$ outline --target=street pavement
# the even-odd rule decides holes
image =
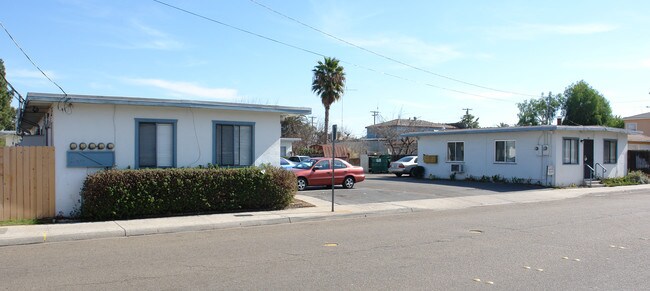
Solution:
[[[452,197],[434,195],[426,199],[413,199],[413,195],[395,196],[409,198],[401,201],[385,201],[391,199],[380,199],[380,202],[350,203],[339,204],[336,196],[333,213],[331,201],[326,200],[324,193],[318,198],[300,193],[295,197],[316,206],[275,211],[250,212],[141,219],[98,222],[66,223],[0,227],[0,246],[29,244],[133,236],[221,229],[292,223],[308,221],[327,220],[424,211],[435,211],[495,205],[552,201],[579,197],[584,195],[601,193],[650,191],[650,185],[637,185],[606,188],[529,189],[505,191],[488,191],[463,195],[469,191],[460,191]],[[336,195],[348,195],[352,192],[336,191]]]

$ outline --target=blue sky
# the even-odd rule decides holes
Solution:
[[[69,94],[84,94],[223,101],[311,107],[318,123],[323,121],[324,111],[319,98],[311,92],[311,70],[323,55],[339,58],[347,73],[347,91],[341,100],[332,106],[330,120],[359,136],[365,135],[365,127],[374,121],[370,111],[378,110],[383,119],[415,117],[434,122],[457,122],[464,113],[463,108],[470,108],[482,127],[517,123],[517,103],[550,91],[558,94],[575,81],[584,80],[610,100],[614,114],[624,117],[650,111],[650,33],[650,1],[299,1],[242,0],[236,1],[162,1],[226,24],[300,48],[296,49],[173,9],[154,1],[25,0],[3,2],[0,20],[30,57]],[[8,80],[24,95],[28,92],[61,93],[59,89],[42,76],[22,54],[4,32],[0,30],[0,56],[5,62]],[[391,61],[322,34],[258,5],[263,5],[358,46],[398,61]]]

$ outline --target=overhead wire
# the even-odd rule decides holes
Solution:
[[[220,25],[254,36],[288,47],[322,57],[327,57],[326,55],[321,53],[282,41],[254,32],[228,24],[224,22],[186,9],[158,0],[151,0],[160,4],[185,13]],[[389,73],[384,72],[343,60],[339,60],[343,63],[351,65],[363,69],[381,74],[402,80],[424,85],[431,87],[456,93],[500,101],[507,102],[513,102],[510,100],[492,97],[484,95],[471,93],[463,91],[440,86],[429,83],[421,82]],[[520,95],[521,94],[510,92],[508,93]]]
[[[456,82],[475,87],[492,91],[504,93],[534,97],[539,97],[536,95],[498,89],[473,83],[441,74],[419,67],[407,63],[386,55],[379,53],[356,44],[341,38],[317,28],[276,10],[255,0],[248,0],[251,2],[271,12],[281,16],[299,24],[310,29],[325,35],[331,38],[364,51],[382,58],[402,65],[425,73]]]
[[[67,96],[67,93],[63,90],[64,89],[60,86],[47,75],[32,59],[22,48],[17,42],[11,34],[4,25],[3,25],[1,21],[0,24],[6,33],[13,42],[15,45],[23,54],[32,64],[35,67],[52,83],[60,89],[63,93],[63,94]]]

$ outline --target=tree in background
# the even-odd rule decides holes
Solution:
[[[625,128],[625,124],[623,119],[622,117],[617,115],[612,117],[607,124],[607,126],[615,128]]]
[[[6,76],[4,64],[4,60],[0,59],[0,119],[0,130],[15,130],[16,109],[11,106],[11,102],[13,94],[14,93],[9,91],[7,82],[6,81]]]
[[[565,102],[565,97],[561,94],[554,95],[550,91],[547,96],[542,95],[542,96],[536,99],[529,99],[521,103],[517,103],[517,107],[519,108],[519,112],[517,115],[519,119],[517,125],[524,126],[549,125],[553,123],[555,116],[563,109]]]
[[[477,118],[471,114],[469,112],[470,109],[466,109],[466,113],[462,116],[460,121],[456,123],[450,124],[460,129],[475,128],[479,128],[479,118]]]
[[[417,154],[417,138],[413,137],[405,137],[400,135],[412,132],[420,131],[421,127],[416,126],[421,121],[415,118],[401,119],[401,112],[397,119],[397,124],[389,124],[383,123],[375,126],[374,132],[377,137],[381,139],[392,155],[412,155]]]
[[[599,125],[608,126],[612,117],[612,111],[607,99],[596,90],[589,86],[585,81],[582,80],[566,88],[564,95],[566,99],[564,106],[565,116],[563,120],[563,125]]]
[[[340,99],[344,92],[346,78],[343,67],[339,65],[339,60],[335,58],[324,57],[324,61],[319,61],[312,71],[313,72],[312,87],[312,92],[313,92],[320,96],[323,105],[325,109],[324,133],[324,139],[323,143],[327,143],[327,136],[329,124],[329,112],[331,104]]]
[[[288,116],[281,120],[281,136],[289,138],[300,138],[301,140],[293,143],[294,151],[295,152],[303,151],[304,149],[308,149],[310,145],[318,143],[318,132],[317,128],[312,126],[304,115],[298,116]]]

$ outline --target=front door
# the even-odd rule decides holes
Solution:
[[[583,142],[583,147],[584,175],[584,179],[591,178],[591,170],[589,167],[593,168],[594,166],[594,141],[590,139],[584,139]]]

